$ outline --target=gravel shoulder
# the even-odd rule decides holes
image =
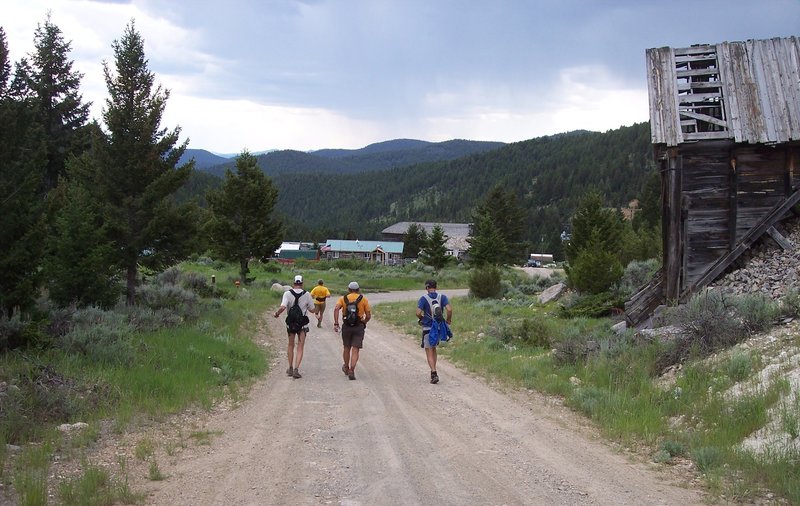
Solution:
[[[209,413],[192,415],[151,430],[172,437],[180,430],[184,441],[191,430],[213,434],[209,444],[190,444],[166,454],[163,442],[156,457],[165,480],[148,481],[143,463],[130,467],[132,488],[147,492],[146,504],[194,505],[329,504],[356,505],[387,504],[596,504],[600,505],[703,504],[703,496],[677,469],[657,465],[614,449],[599,439],[587,422],[555,401],[530,392],[504,391],[440,359],[440,384],[431,386],[424,354],[416,340],[373,320],[369,326],[354,382],[341,373],[341,340],[332,330],[332,304],[321,329],[312,328],[307,339],[300,380],[286,377],[286,341],[283,323],[265,314],[266,327],[258,339],[278,351],[271,372],[255,385],[238,407],[220,407]],[[372,304],[387,300],[417,300],[419,291],[368,295]],[[131,441],[118,443],[116,454],[130,452]]]

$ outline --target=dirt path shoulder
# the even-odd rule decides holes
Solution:
[[[665,469],[621,454],[595,438],[575,415],[553,402],[526,392],[502,393],[442,360],[439,369],[441,383],[431,386],[423,352],[417,341],[374,321],[369,326],[355,382],[341,373],[341,340],[332,330],[332,310],[326,313],[323,329],[311,328],[299,380],[285,376],[285,333],[282,323],[269,317],[269,339],[281,353],[270,374],[253,388],[247,400],[238,408],[207,415],[200,429],[219,434],[206,446],[190,446],[169,457],[162,457],[161,470],[167,477],[164,481],[144,481],[148,504],[166,505],[361,504],[521,504],[686,505],[703,503],[701,493],[682,487]],[[372,304],[389,299],[415,301],[420,292],[368,296]]]

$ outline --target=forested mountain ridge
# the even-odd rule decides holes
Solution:
[[[274,151],[257,156],[259,166],[270,176],[287,173],[316,173],[343,174],[387,169],[429,162],[457,159],[471,154],[484,152],[496,149],[506,145],[500,142],[453,140],[436,143],[409,139],[398,139],[369,145],[363,148],[353,150],[339,149],[327,149],[311,152],[304,152],[293,150]],[[223,178],[226,168],[233,168],[235,160],[227,160],[219,165],[201,167],[198,163],[198,169]]]
[[[186,149],[185,153],[180,157],[179,166],[193,159],[195,160],[195,168],[201,171],[214,166],[227,163],[230,161],[226,158],[202,149]]]
[[[502,148],[449,161],[420,164],[383,171],[348,175],[319,174],[310,179],[307,174],[287,173],[274,175],[273,179],[280,193],[276,210],[284,215],[289,224],[287,239],[324,241],[329,238],[347,236],[365,239],[378,238],[381,229],[395,222],[407,220],[469,222],[473,209],[495,184],[514,191],[520,204],[526,211],[526,239],[536,249],[548,252],[560,250],[560,233],[569,228],[569,220],[578,200],[590,189],[597,189],[604,197],[608,206],[622,207],[639,195],[645,180],[654,170],[649,123],[641,123],[603,133],[582,131],[537,138],[507,145]]]

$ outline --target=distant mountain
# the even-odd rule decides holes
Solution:
[[[364,239],[380,239],[381,229],[400,221],[471,222],[473,210],[496,184],[513,191],[525,212],[525,239],[534,250],[558,255],[561,250],[560,234],[569,227],[570,218],[578,201],[590,189],[599,191],[608,206],[621,207],[641,196],[644,183],[655,172],[649,123],[641,123],[605,132],[574,131],[505,145],[458,140],[436,143],[408,140],[387,141],[358,150],[325,150],[324,154],[292,151],[273,152],[259,158],[262,167],[271,177],[279,192],[276,211],[287,224],[286,240],[323,241],[331,238],[354,237]],[[199,196],[222,181],[200,171],[185,197]],[[449,158],[462,144],[482,151]],[[403,163],[424,156],[434,157],[434,161]],[[307,177],[312,167],[319,173],[315,178]]]
[[[217,155],[202,149],[186,149],[186,150],[178,163],[183,164],[194,158],[195,162],[195,168],[198,170],[204,170],[211,167],[229,162],[227,158]]]
[[[259,165],[269,176],[290,173],[307,173],[346,174],[382,170],[413,165],[420,163],[451,160],[500,148],[506,144],[499,142],[453,140],[436,143],[409,139],[398,139],[368,145],[363,148],[351,150],[343,149],[325,149],[312,152],[304,152],[293,150],[274,151],[257,156]],[[226,168],[233,168],[235,162],[231,160],[224,160],[220,165],[197,167],[202,170],[222,178]]]

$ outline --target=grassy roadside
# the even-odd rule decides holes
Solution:
[[[272,283],[289,284],[296,273],[303,274],[311,287],[321,277],[333,293],[345,293],[347,283],[355,279],[369,292],[416,289],[434,273],[422,264],[390,269],[360,262],[300,263],[292,266],[255,262],[251,266],[252,283],[237,288],[234,282],[238,277],[236,266],[200,257],[169,272],[153,275],[141,292],[142,307],[110,310],[44,308],[48,318],[19,330],[23,323],[4,322],[15,331],[35,333],[37,345],[0,354],[0,493],[22,505],[31,505],[57,504],[137,504],[143,499],[127,485],[128,464],[121,459],[113,471],[90,461],[91,449],[108,430],[118,434],[190,409],[206,409],[223,400],[238,401],[256,379],[264,375],[270,362],[269,352],[254,342],[264,312],[277,306],[281,294],[271,290]],[[135,458],[150,463],[149,480],[163,479],[155,455],[159,449],[170,456],[177,448],[155,448],[154,441],[144,440],[137,445]],[[79,463],[80,475],[54,479],[52,469],[55,460]],[[450,268],[436,274],[456,286],[466,286],[466,269]],[[169,445],[204,444],[210,435],[192,433]],[[81,427],[64,432],[56,429],[63,423]],[[51,335],[49,328],[71,329]]]
[[[501,300],[454,299],[454,339],[440,348],[442,355],[466,370],[493,377],[511,386],[532,389],[563,398],[567,405],[591,419],[608,438],[649,455],[652,461],[666,465],[692,464],[715,497],[724,502],[782,501],[800,505],[800,455],[795,444],[780,445],[758,454],[742,447],[744,439],[766,425],[775,409],[782,410],[777,419],[790,442],[798,440],[800,401],[785,401],[788,383],[778,377],[737,397],[729,394],[733,387],[761,371],[765,358],[757,349],[733,348],[710,359],[689,359],[669,377],[660,377],[659,360],[668,351],[660,340],[649,342],[636,338],[632,333],[617,335],[610,330],[610,319],[562,319],[555,316],[556,308],[537,305],[525,297]],[[418,330],[407,302],[377,305],[376,315],[405,333],[416,336]],[[784,338],[784,348],[800,346],[800,336],[790,334]]]

